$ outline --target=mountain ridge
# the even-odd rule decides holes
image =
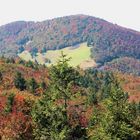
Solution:
[[[112,22],[99,17],[91,16],[93,15],[83,14],[71,14],[73,15],[60,16],[52,18],[47,18],[49,19],[39,21],[38,19],[38,21],[30,20],[24,20],[20,19],[22,20],[17,20],[4,24],[0,25],[0,28],[11,24],[23,22],[24,23],[36,23],[34,24],[39,23],[40,23],[48,21],[56,20],[57,19],[66,18],[72,16],[79,16],[90,17],[98,19],[106,22],[112,24],[121,28],[127,29],[132,31],[133,32],[140,34],[140,31],[139,31],[135,29],[129,28],[131,27],[126,27],[117,23],[114,23]]]

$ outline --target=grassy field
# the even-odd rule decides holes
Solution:
[[[25,51],[20,54],[17,55],[22,59],[26,61],[31,61],[35,62],[35,60],[40,64],[45,64],[46,60],[45,56],[40,53],[37,53],[36,57],[33,58],[31,54],[29,53],[31,52]]]
[[[55,64],[58,60],[61,54],[61,52],[62,52],[67,55],[68,58],[72,58],[71,59],[69,63],[71,66],[75,67],[79,65],[80,66],[83,68],[84,67],[93,67],[95,65],[94,60],[91,60],[90,56],[91,52],[90,50],[91,48],[87,46],[87,43],[84,43],[74,46],[67,47],[63,49],[57,50],[50,50],[48,51],[44,54],[38,53],[36,57],[32,58],[31,54],[27,51],[25,51],[20,54],[19,53],[19,57],[27,61],[32,60],[30,61],[35,61],[35,60],[40,64],[45,64],[45,59],[48,59],[52,62],[49,64],[46,63],[46,65],[48,65]]]
[[[24,51],[21,53],[17,55],[22,59],[26,61],[30,61],[28,60],[33,61],[33,59],[30,53],[31,52],[25,51]]]
[[[63,49],[57,50],[53,50],[47,51],[47,53],[45,55],[46,58],[50,59],[52,64],[55,64],[59,58],[61,54],[62,50],[63,52],[63,53],[67,55],[68,59],[70,57],[71,59],[69,63],[70,65],[75,67],[76,66],[80,65],[83,61],[88,60],[90,60],[90,52],[91,54],[90,49],[91,49],[89,46],[88,48],[86,43],[81,43],[83,44],[79,44],[79,46],[73,47],[68,47]]]

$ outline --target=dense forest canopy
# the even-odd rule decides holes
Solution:
[[[124,91],[122,87],[125,82],[123,84],[118,81],[120,81],[119,77],[111,72],[104,72],[92,69],[84,71],[80,69],[69,66],[68,61],[71,59],[62,53],[62,56],[56,65],[52,65],[49,69],[44,66],[30,62],[26,62],[22,60],[13,60],[5,58],[1,58],[0,65],[1,66],[0,73],[0,121],[0,137],[2,140],[9,139],[13,139],[24,140],[28,139],[35,140],[33,139],[53,140],[57,139],[64,140],[95,140],[104,138],[106,140],[112,140],[116,139],[121,140],[139,140],[140,136],[140,105],[139,101],[135,102],[130,100],[132,95]]]

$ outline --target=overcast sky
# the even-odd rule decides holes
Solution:
[[[126,27],[134,29],[140,31],[140,0],[0,0],[0,25],[2,25],[10,22],[19,20],[34,21],[40,21],[52,18],[57,17],[68,15],[81,14],[85,14],[93,16],[102,18],[106,20],[117,24]]]

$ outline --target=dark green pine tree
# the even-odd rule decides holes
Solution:
[[[105,140],[139,140],[140,137],[139,136],[140,130],[136,129],[134,122],[134,115],[131,110],[130,105],[127,100],[125,94],[119,85],[118,81],[114,79],[113,83],[110,88],[109,92],[109,96],[108,98],[104,100],[102,105],[104,109],[100,114],[97,120],[99,121],[93,125],[93,129],[94,133],[92,137],[93,140],[100,139],[101,139],[104,137]]]
[[[14,83],[15,87],[22,91],[23,90],[27,89],[26,88],[26,82],[24,78],[20,72],[17,72],[14,79]]]
[[[79,76],[79,73],[74,69],[70,66],[68,64],[69,59],[65,58],[67,56],[62,53],[61,59],[59,60],[57,64],[52,66],[49,71],[50,71],[50,83],[47,92],[35,105],[32,112],[32,116],[35,127],[34,131],[35,139],[41,139],[48,140],[46,139],[55,140],[69,140],[73,139],[70,137],[74,134],[73,131],[73,127],[72,129],[69,123],[69,118],[67,110],[68,105],[68,101],[72,98],[74,98],[72,92],[72,88],[76,83]]]
[[[7,98],[7,103],[5,109],[5,113],[10,113],[12,110],[12,108],[14,100],[15,94],[11,93]]]
[[[138,114],[137,113],[137,104],[133,101],[134,102],[130,103],[130,108],[132,113],[134,117],[134,119],[136,119]]]
[[[88,90],[88,99],[87,97],[88,101],[88,105],[97,105],[98,103],[98,99],[96,89],[92,87],[89,87]]]
[[[137,115],[140,116],[140,101],[137,105]]]
[[[40,87],[44,90],[46,90],[47,86],[45,82],[46,81],[42,81],[40,85]]]
[[[32,77],[28,83],[28,89],[29,89],[31,93],[35,93],[35,92],[38,87],[38,85],[35,79],[33,78]]]
[[[65,117],[65,110],[63,106],[59,105],[57,105],[55,98],[54,98],[52,93],[48,92],[37,102],[33,108],[32,113],[32,117],[34,124],[34,135],[36,140],[41,140],[39,139],[46,140],[63,140],[68,139],[70,131],[69,124],[68,126],[67,121]]]
[[[88,101],[88,104],[93,105],[94,103],[94,105],[98,104],[100,91],[102,83],[101,84],[101,79],[99,77],[99,72],[96,70],[89,70],[86,75],[89,75],[87,79],[87,83],[89,80],[90,82],[88,85],[88,89],[87,87],[88,91],[88,99],[87,97]]]
[[[51,83],[50,83],[52,91],[54,89],[56,90],[55,95],[57,99],[63,99],[64,101],[64,107],[66,111],[67,109],[68,103],[67,101],[72,97],[71,88],[72,86],[76,85],[78,80],[76,80],[80,77],[79,74],[73,67],[69,66],[68,62],[70,61],[70,58],[66,58],[68,57],[62,53],[64,52],[62,52],[60,59],[57,64],[58,65],[53,65],[50,69]]]
[[[0,81],[1,83],[3,79],[3,75],[1,71],[0,72]]]
[[[114,83],[113,83],[115,80],[113,73],[107,72],[106,72],[104,77],[103,80],[103,84],[101,94],[101,98],[100,96],[101,100],[109,97],[109,96],[112,86]]]

